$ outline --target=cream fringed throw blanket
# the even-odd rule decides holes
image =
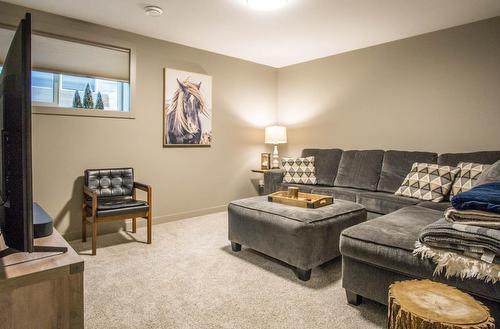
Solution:
[[[495,283],[500,281],[500,264],[494,263],[489,263],[463,255],[448,250],[435,248],[427,246],[417,241],[415,245],[414,255],[422,258],[423,259],[430,259],[437,265],[434,271],[434,275],[438,275],[444,272],[445,277],[447,278],[455,276],[462,278],[474,278],[488,282]]]

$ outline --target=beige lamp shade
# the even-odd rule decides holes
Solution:
[[[287,143],[287,136],[286,127],[282,126],[271,126],[265,128],[265,143],[268,144],[274,144],[274,145]]]

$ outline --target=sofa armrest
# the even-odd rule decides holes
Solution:
[[[271,169],[273,170],[265,171],[264,174],[264,194],[269,194],[281,190],[281,184],[283,181],[284,171],[281,169]]]

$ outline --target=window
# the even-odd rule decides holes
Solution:
[[[129,118],[133,118],[130,99],[131,95],[130,71],[135,67],[132,60],[133,56],[131,47],[116,46],[94,43],[90,41],[76,40],[61,36],[40,32],[35,32],[32,37],[32,97],[33,113],[44,114],[98,116]],[[8,49],[15,31],[0,27],[0,66],[6,55],[4,50]]]
[[[54,74],[49,73],[34,71],[32,74],[32,100],[38,102],[50,103],[54,103]]]
[[[75,92],[78,92],[82,105],[83,106],[86,88],[89,87],[91,91],[93,107],[94,109],[98,107],[97,102],[98,102],[99,94],[103,104],[103,110],[123,112],[129,112],[129,83],[121,81],[93,78],[62,74],[53,74],[59,82],[56,87],[58,96],[54,102],[60,107],[67,108],[73,108],[74,104]],[[43,106],[43,100],[33,97],[33,101],[42,103],[39,105]]]
[[[38,106],[68,108],[73,108],[75,93],[77,91],[80,97],[82,105],[87,85],[90,87],[92,98],[92,109],[96,109],[98,94],[100,94],[103,104],[103,110],[107,111],[126,112],[130,112],[129,103],[129,98],[130,94],[128,82],[112,80],[93,78],[39,71],[32,71],[32,101],[34,106]],[[2,68],[0,65],[0,73]]]

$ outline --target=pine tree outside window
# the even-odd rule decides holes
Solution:
[[[90,88],[93,102],[89,109],[120,112],[129,112],[129,82],[85,77],[32,70],[32,97],[33,105],[38,106],[43,106],[67,108],[84,109],[84,97],[87,84]],[[0,73],[3,68],[0,64]]]

